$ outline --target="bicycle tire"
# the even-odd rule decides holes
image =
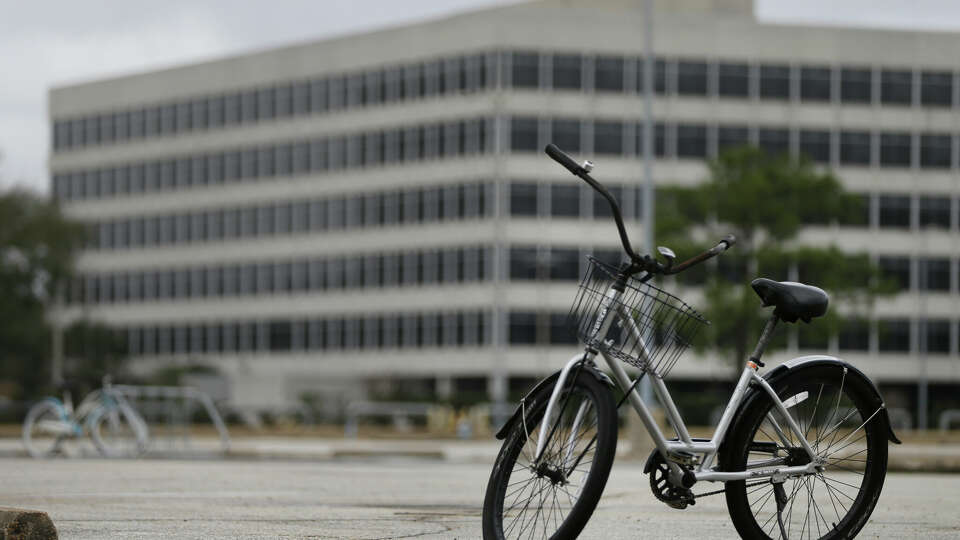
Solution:
[[[799,535],[829,540],[855,537],[866,523],[875,507],[883,486],[887,461],[887,444],[885,427],[868,381],[857,377],[847,377],[843,366],[817,366],[800,370],[778,382],[773,388],[784,402],[797,395],[803,400],[787,410],[795,420],[818,457],[824,459],[823,470],[815,474],[788,478],[780,485],[782,506],[777,503],[777,493],[772,482],[751,482],[749,489],[745,481],[727,482],[726,497],[729,514],[740,536],[747,539],[777,539]],[[741,412],[728,437],[724,469],[730,471],[743,470],[752,460],[787,459],[789,465],[800,465],[807,458],[797,437],[784,424],[785,418],[774,408],[770,397],[764,397],[756,406]],[[777,434],[766,414],[772,410],[773,419],[783,427],[787,440]],[[795,456],[789,457],[788,444]]]
[[[148,438],[143,428],[144,422],[132,408],[125,403],[118,403],[110,408],[100,407],[92,416],[89,430],[91,438],[99,452],[105,457],[113,458],[118,457],[138,457],[146,451]],[[105,427],[110,430],[109,437],[105,437],[103,432]]]
[[[57,435],[48,443],[40,445],[40,441],[34,435],[36,429],[40,429],[40,422],[49,417],[49,421],[63,422],[62,411],[59,406],[49,400],[45,400],[33,405],[29,410],[24,420],[22,431],[22,439],[29,455],[35,458],[50,457],[58,452],[62,443],[64,435]]]
[[[486,491],[483,512],[483,536],[485,540],[507,540],[523,537],[573,539],[582,531],[597,505],[609,475],[615,455],[617,432],[616,407],[611,389],[589,374],[581,372],[575,381],[568,382],[556,405],[559,426],[544,450],[546,469],[533,470],[528,459],[535,454],[541,421],[555,384],[540,389],[525,401],[526,418],[518,420],[506,438],[494,465]],[[585,406],[581,421],[583,426],[572,439],[569,430],[581,407]],[[536,528],[542,525],[544,531],[535,535]],[[512,502],[505,513],[504,507],[507,502]]]

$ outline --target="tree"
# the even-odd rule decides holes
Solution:
[[[11,381],[20,393],[13,398],[22,399],[34,396],[50,381],[51,331],[48,319],[48,308],[56,293],[72,274],[76,255],[82,247],[84,239],[83,225],[64,217],[56,203],[31,192],[16,189],[0,193],[0,356],[0,380]]]
[[[700,346],[714,345],[736,365],[745,360],[759,337],[768,313],[759,309],[759,300],[747,283],[756,276],[780,280],[794,279],[821,287],[830,293],[833,307],[841,300],[863,307],[877,294],[891,291],[891,282],[882,279],[866,254],[844,252],[833,246],[804,245],[797,237],[803,224],[862,223],[863,199],[857,195],[847,193],[831,173],[818,171],[807,160],[795,160],[783,155],[772,155],[752,146],[726,150],[709,163],[709,180],[694,187],[673,187],[662,189],[658,194],[657,236],[659,243],[678,247],[689,253],[704,249],[730,231],[739,238],[736,247],[718,258],[715,272],[700,271],[687,276],[680,274],[680,281],[704,286],[705,316],[713,323],[702,333]],[[834,308],[825,317],[817,319],[800,332],[822,337],[837,331],[842,323]],[[783,331],[777,337],[783,343]]]

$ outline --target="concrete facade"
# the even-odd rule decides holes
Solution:
[[[491,399],[506,397],[512,379],[548,374],[577,349],[558,333],[588,253],[618,249],[614,227],[590,193],[535,149],[564,136],[580,149],[573,154],[598,162],[597,179],[618,188],[635,245],[640,242],[638,133],[642,115],[638,78],[642,53],[640,1],[546,0],[469,13],[433,21],[50,90],[54,138],[50,161],[53,190],[68,214],[90,223],[96,239],[79,260],[80,274],[61,313],[64,322],[87,315],[127,330],[138,369],[199,363],[215,366],[230,379],[235,403],[251,407],[281,407],[307,394],[362,394],[368,380],[413,378],[435,384],[440,394],[458,391],[457,381],[485,380]],[[795,154],[813,152],[870,205],[862,224],[805,226],[800,241],[871,253],[904,282],[905,292],[878,301],[865,334],[829,340],[828,347],[885,384],[914,385],[924,372],[934,384],[958,385],[958,197],[960,190],[960,72],[957,34],[759,24],[748,0],[657,2],[654,47],[658,61],[654,115],[662,127],[653,171],[658,184],[699,182],[707,174],[703,161],[725,143],[749,142]],[[689,353],[670,378],[700,382],[729,376],[729,366]],[[792,333],[788,350],[774,354],[775,362],[806,352]]]

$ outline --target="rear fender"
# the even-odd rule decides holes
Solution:
[[[522,409],[522,404],[541,389],[554,385],[560,374],[560,369],[540,381],[521,399],[521,403],[506,422],[496,433],[495,437],[501,440],[506,438],[515,423],[521,419]],[[582,371],[588,373],[601,382],[611,387],[615,387],[613,381],[604,373],[592,365],[583,365]]]
[[[848,369],[846,377],[855,378],[865,383],[872,391],[875,406],[881,407],[879,414],[880,420],[886,427],[888,441],[897,444],[902,444],[894,433],[884,401],[876,385],[861,370],[846,362],[834,357],[823,355],[813,355],[795,358],[784,363],[764,375],[764,377],[771,386],[776,387],[776,383],[788,375],[804,369],[826,365],[831,365]],[[760,399],[766,396],[766,392],[755,386],[751,386],[741,405],[740,410],[744,410],[753,405]]]

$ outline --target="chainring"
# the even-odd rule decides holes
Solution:
[[[689,489],[672,485],[669,478],[670,472],[669,467],[659,452],[655,451],[649,463],[650,468],[648,475],[651,490],[656,498],[671,507],[677,509],[684,509],[689,505],[695,505],[695,497]]]

